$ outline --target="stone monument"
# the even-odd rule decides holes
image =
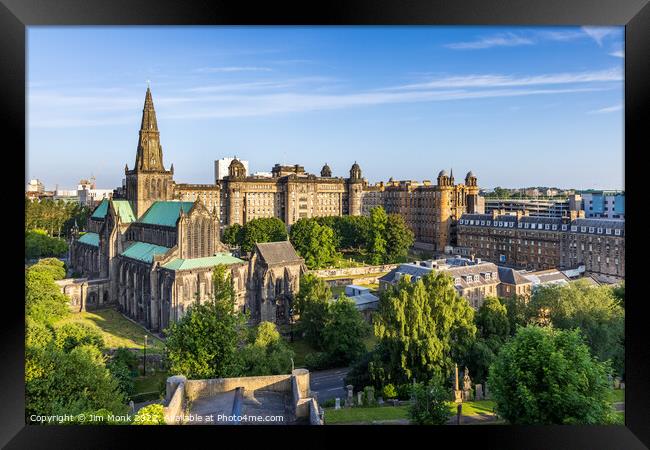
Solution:
[[[337,410],[341,409],[341,407],[340,398],[336,397],[338,398],[335,398],[335,410]]]
[[[362,406],[363,404],[363,392],[359,391],[358,393],[357,391],[357,404],[358,406]]]
[[[471,401],[471,391],[472,393],[471,379],[469,376],[469,372],[467,367],[465,367],[463,381],[463,401]]]
[[[489,387],[487,381],[486,381],[484,385],[484,391],[483,395],[485,399],[490,399]]]
[[[455,387],[453,392],[454,396],[454,400],[457,404],[458,403],[462,402],[462,392],[459,388],[459,384],[458,369],[457,364],[455,364]]]
[[[346,408],[347,407],[352,407],[353,405],[353,385],[347,385],[346,387],[347,391],[347,395],[345,403]]]

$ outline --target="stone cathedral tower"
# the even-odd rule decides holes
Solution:
[[[142,216],[155,200],[171,200],[173,196],[173,164],[170,171],[164,170],[162,148],[160,141],[160,134],[158,129],[155,110],[150,89],[147,86],[135,164],[133,171],[125,167],[126,181],[126,195],[137,218]]]

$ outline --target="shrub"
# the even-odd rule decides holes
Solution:
[[[324,369],[329,368],[329,361],[328,354],[324,352],[315,352],[305,355],[305,366],[310,370],[320,370]]]
[[[397,393],[397,398],[400,400],[409,400],[411,397],[412,384],[406,383],[405,384],[401,384],[396,387]]]
[[[448,420],[451,415],[448,405],[448,392],[441,384],[432,380],[428,384],[418,383],[414,383],[412,391],[415,400],[409,405],[408,412],[409,419],[414,423],[420,425],[444,425]]]
[[[159,404],[151,404],[140,409],[134,417],[133,422],[134,425],[164,425],[166,424],[163,411],[163,405]]]
[[[103,338],[100,332],[85,323],[65,323],[54,327],[55,333],[55,342],[56,346],[66,352],[70,351],[74,348],[83,345],[91,345],[99,349],[103,349],[104,343]]]
[[[397,397],[397,391],[394,385],[389,383],[389,384],[385,385],[382,390],[382,395],[384,399],[392,399]]]

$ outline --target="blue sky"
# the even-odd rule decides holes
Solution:
[[[147,79],[151,82],[166,167],[174,163],[176,182],[212,183],[214,159],[234,155],[250,161],[250,171],[269,171],[274,163],[303,164],[308,172],[317,173],[326,161],[336,176],[346,176],[356,160],[370,182],[393,179],[434,180],[440,170],[453,168],[457,181],[472,169],[482,187],[548,186],[613,189],[623,189],[624,119],[624,28],[556,27],[417,27],[29,27],[28,32],[28,150],[26,179],[39,178],[49,188],[74,188],[79,180],[94,174],[100,188],[120,186],[126,164],[133,167]]]

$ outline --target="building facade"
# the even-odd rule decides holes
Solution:
[[[585,191],[577,196],[581,203],[582,208],[585,212],[585,218],[625,219],[625,193],[617,191]]]
[[[586,275],[591,275],[602,281],[613,282],[624,279],[624,220],[616,220],[576,218],[565,219],[527,216],[520,213],[516,215],[505,215],[493,210],[492,214],[466,214],[461,217],[458,227],[458,245],[467,250],[468,255],[496,262],[501,265],[528,270],[565,269],[573,269],[584,265]]]
[[[514,213],[521,212],[531,216],[554,218],[570,217],[573,210],[579,215],[581,210],[581,206],[571,202],[568,198],[555,200],[553,199],[503,199],[485,198],[485,213],[492,213],[492,211],[505,211],[505,213]]]
[[[287,322],[293,297],[299,288],[299,277],[305,270],[304,263],[288,241],[258,244],[248,260],[236,259],[220,241],[219,205],[208,208],[202,196],[190,201],[174,200],[173,168],[165,170],[151,91],[147,89],[134,169],[125,169],[126,177],[124,198],[105,199],[96,207],[88,221],[86,233],[80,234],[77,229],[73,234],[69,258],[71,269],[91,283],[97,298],[76,300],[81,304],[117,304],[120,310],[153,331],[161,331],[183,316],[192,304],[209,299],[212,295],[212,271],[219,263],[227,266],[237,294],[236,305],[241,311],[249,312],[252,322],[264,320],[279,323]]]

